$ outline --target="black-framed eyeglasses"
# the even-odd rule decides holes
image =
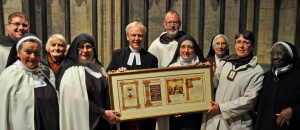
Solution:
[[[22,25],[24,28],[28,28],[29,26],[29,24],[23,23],[22,24],[18,22],[12,23],[12,22],[8,24],[12,24],[18,27]]]

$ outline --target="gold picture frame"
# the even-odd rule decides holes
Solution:
[[[119,111],[121,121],[129,120],[149,118],[164,116],[197,112],[205,111],[212,107],[210,102],[213,100],[212,77],[212,71],[211,66],[195,66],[191,67],[187,66],[160,68],[134,70],[123,72],[109,73],[109,86],[111,105],[113,110]]]

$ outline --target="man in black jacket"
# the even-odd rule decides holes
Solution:
[[[136,21],[133,22],[127,25],[126,30],[126,36],[129,43],[129,47],[127,47],[120,49],[114,51],[113,54],[112,59],[109,65],[106,70],[107,71],[118,71],[133,70],[140,69],[153,68],[157,68],[158,66],[158,61],[156,57],[143,48],[144,36],[145,36],[146,28],[140,23]],[[124,130],[155,130],[155,125],[156,119],[144,119],[146,120],[142,120],[126,121],[121,123],[121,129]]]

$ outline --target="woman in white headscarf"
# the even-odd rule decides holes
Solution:
[[[57,93],[55,89],[55,78],[53,72],[47,67],[40,63],[42,56],[42,43],[35,35],[27,34],[16,43],[12,48],[10,52],[7,64],[7,68],[3,72],[0,77],[0,85],[1,83],[0,92],[1,97],[0,100],[0,129],[3,130],[59,130],[59,119],[58,100]]]

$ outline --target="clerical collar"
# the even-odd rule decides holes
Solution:
[[[179,33],[177,37],[175,38],[169,38],[167,35],[167,33],[164,33],[160,38],[160,42],[163,44],[168,44],[168,43],[173,41],[174,40],[178,42],[183,35],[184,37],[185,33],[183,31],[179,31]]]
[[[129,47],[131,51],[127,64],[128,65],[132,66],[134,58],[135,56],[136,61],[136,65],[141,65],[140,55],[139,50],[143,49],[142,48],[142,47],[138,50],[133,49],[130,45]]]

